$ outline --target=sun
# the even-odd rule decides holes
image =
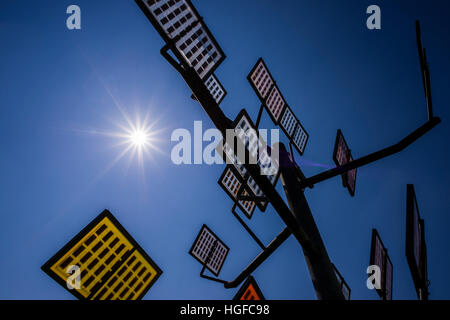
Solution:
[[[136,129],[138,130],[133,131],[130,136],[130,143],[137,147],[142,147],[148,144],[150,139],[149,134],[145,131],[140,129]]]
[[[153,158],[154,152],[164,153],[158,146],[160,140],[159,136],[164,129],[158,128],[159,119],[151,117],[148,113],[142,117],[138,112],[133,120],[127,113],[122,112],[123,117],[122,121],[118,122],[114,121],[119,130],[112,132],[106,132],[102,134],[115,138],[118,141],[113,145],[122,149],[120,153],[111,162],[107,167],[106,172],[123,158],[128,156],[128,167],[131,164],[133,159],[137,160],[140,167],[143,169],[145,160],[147,158]]]
[[[126,114],[125,119],[126,123],[119,125],[121,132],[116,134],[121,140],[120,144],[126,146],[121,155],[122,157],[129,153],[130,158],[137,158],[139,163],[143,166],[144,156],[151,156],[154,151],[160,151],[156,144],[158,140],[158,134],[161,131],[156,129],[157,120],[150,121],[150,117],[148,113],[146,116],[142,117],[139,114],[134,121]]]

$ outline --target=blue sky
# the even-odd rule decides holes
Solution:
[[[202,224],[206,224],[231,248],[220,277],[230,281],[259,253],[259,249],[230,213],[232,202],[216,183],[225,167],[204,165],[176,166],[170,161],[171,132],[179,127],[193,130],[194,120],[202,120],[204,129],[213,126],[198,104],[190,99],[190,92],[180,77],[158,53],[164,43],[134,1],[9,1],[0,2],[0,142],[1,146],[0,169],[0,299],[74,299],[71,295],[40,270],[40,266],[105,208],[109,209],[165,272],[144,299],[231,299],[236,291],[198,277],[202,266],[187,253]],[[369,263],[371,228],[377,228],[388,250],[394,266],[394,299],[415,299],[416,295],[405,256],[406,183],[414,183],[426,229],[431,299],[449,299],[450,259],[448,253],[450,213],[449,126],[449,31],[449,1],[347,1],[323,0],[275,1],[271,0],[219,1],[194,0],[195,5],[228,57],[216,72],[229,94],[220,106],[231,119],[244,107],[255,118],[260,104],[245,77],[259,56],[264,58],[286,99],[310,134],[310,140],[303,158],[309,162],[331,165],[336,129],[341,128],[356,158],[398,141],[426,121],[426,110],[417,54],[414,21],[420,19],[430,64],[435,112],[443,121],[438,127],[403,152],[358,170],[356,196],[351,198],[338,176],[305,193],[331,258],[352,288],[352,299],[378,299],[377,293],[367,289],[365,271]],[[267,299],[316,299],[299,243],[292,236],[253,274]],[[148,113],[159,132],[157,146],[162,151],[145,158],[143,170],[136,160],[125,157],[110,166],[123,149],[115,138],[97,133],[118,130],[117,124],[125,121],[120,109],[131,116]],[[249,225],[266,244],[283,229],[283,223],[270,206],[265,213],[256,212]],[[366,7],[375,3],[382,9],[382,30],[370,31],[365,27]],[[82,31],[69,31],[66,27],[66,8],[71,4],[80,5],[82,13]],[[304,164],[301,168],[308,177],[322,169]],[[268,115],[264,113],[262,127],[273,128]]]

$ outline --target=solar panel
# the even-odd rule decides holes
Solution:
[[[308,134],[290,107],[288,106],[275,81],[262,58],[259,58],[256,64],[252,69],[247,78],[275,125],[279,125],[287,136],[293,143],[300,154],[303,155],[309,138]]]
[[[202,80],[206,80],[226,57],[222,50],[195,8],[189,0],[135,0],[141,9],[164,40],[175,48],[174,53],[176,57],[193,67]]]
[[[253,192],[249,192],[248,188],[244,187],[242,177],[233,165],[228,165],[219,180],[219,184],[234,201],[236,201],[241,187],[244,188],[241,192],[241,196],[246,196],[253,195]],[[252,201],[244,200],[239,200],[237,203],[238,207],[242,210],[249,219],[251,218],[253,214],[256,207],[256,203]]]
[[[260,58],[250,73],[248,79],[250,83],[255,90],[258,96],[263,103],[268,95],[270,90],[274,84],[274,81],[269,71],[262,58]]]
[[[240,130],[236,136],[242,141],[246,148],[252,156],[258,158],[256,163],[261,169],[262,174],[266,176],[274,187],[278,181],[280,173],[278,160],[274,156],[273,160],[269,152],[270,149],[261,136],[258,137],[257,132],[254,125],[246,111],[243,109],[238,115],[233,123],[233,127]],[[229,164],[233,165],[240,176],[239,181],[243,182],[247,175],[247,171],[241,161],[234,153],[233,148],[226,142],[220,142],[217,147],[217,152],[224,156],[224,160]],[[251,176],[249,176],[247,182],[249,190],[246,190],[251,196],[264,197],[264,194]],[[261,200],[256,203],[259,209],[264,212],[269,202]],[[219,180],[219,184],[223,187],[222,179],[227,171],[227,167]]]
[[[406,255],[409,267],[411,272],[418,297],[421,298],[422,292],[427,289],[428,285],[426,244],[425,239],[424,222],[421,218],[413,185],[409,184],[407,187],[406,236]]]
[[[333,155],[333,160],[337,166],[342,166],[354,160],[352,156],[351,152],[340,129],[338,129],[335,144]],[[344,187],[346,187],[351,195],[352,197],[355,193],[356,179],[356,174],[358,170],[354,169],[347,172],[342,173],[341,175]]]
[[[252,300],[256,301],[261,300],[265,300],[265,299],[255,279],[251,276],[250,275],[238,291],[233,299],[234,300],[246,301]]]
[[[162,271],[108,210],[104,211],[92,221],[41,267],[45,272],[62,286],[79,299],[84,300],[137,300],[141,299],[161,275]],[[71,267],[77,266],[81,271],[79,288],[73,287],[69,290],[68,283]]]
[[[218,276],[222,268],[228,253],[230,249],[205,225],[203,225],[196,239],[193,244],[189,253],[198,261],[204,266],[206,263],[206,268],[211,271],[214,275]]]
[[[376,265],[380,268],[381,274],[381,288],[376,291],[382,299],[387,300],[392,300],[393,273],[393,267],[387,251],[376,229],[373,229],[372,233],[372,237],[370,257],[370,265]]]

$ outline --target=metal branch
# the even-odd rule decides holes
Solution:
[[[442,121],[437,117],[435,117],[417,129],[398,143],[348,163],[342,166],[339,166],[321,173],[302,181],[300,186],[305,187],[313,188],[314,185],[318,183],[342,174],[346,172],[363,166],[399,152],[403,150],[425,134]]]
[[[259,246],[264,250],[266,249],[266,248],[262,242],[259,239],[252,231],[248,226],[238,214],[235,210],[237,205],[236,203],[233,205],[232,212],[235,217],[240,223],[248,233]]]
[[[285,241],[291,235],[291,231],[287,228],[285,228],[267,247],[267,248],[260,253],[234,280],[229,282],[225,283],[225,288],[234,288],[241,284],[246,278],[250,275]]]
[[[260,122],[262,115],[264,107],[265,106],[261,105],[258,113],[257,118],[255,125],[255,128],[258,129],[259,127]]]
[[[200,277],[201,277],[208,280],[221,283],[224,284],[228,283],[227,282],[227,281],[217,278],[216,278],[209,276],[208,276],[204,274],[206,267],[207,266],[203,266],[202,271],[200,273]]]
[[[167,43],[165,46],[161,48],[160,52],[163,57],[180,73],[184,72],[183,71],[182,65],[173,58],[168,52],[168,50],[172,49],[170,47]]]
[[[430,121],[433,117],[432,102],[431,90],[430,75],[428,63],[426,55],[426,51],[423,47],[422,42],[420,25],[419,21],[416,21],[416,34],[418,50],[422,77],[425,95],[427,102],[428,114],[428,118]]]

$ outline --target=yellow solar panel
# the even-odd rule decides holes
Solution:
[[[44,271],[80,299],[123,300],[139,300],[162,273],[158,266],[153,262],[113,216],[106,210],[92,222],[42,267]],[[68,288],[67,281],[71,275],[70,271],[74,266],[79,267],[80,275],[80,288]]]

